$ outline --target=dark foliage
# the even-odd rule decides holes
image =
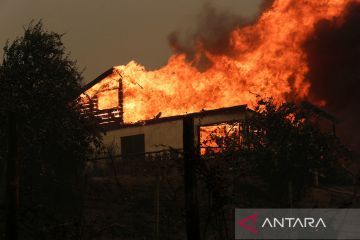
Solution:
[[[226,135],[213,133],[212,138],[222,150],[208,148],[200,161],[199,171],[213,197],[213,205],[217,210],[228,204],[234,203],[238,206],[255,207],[284,207],[295,206],[304,195],[305,190],[314,183],[314,176],[319,175],[321,184],[334,184],[351,183],[351,176],[339,174],[343,165],[351,162],[351,153],[332,132],[323,128],[324,124],[322,117],[306,105],[299,105],[292,103],[285,103],[278,106],[271,100],[260,100],[252,116],[242,122],[242,127],[237,130],[228,131]],[[234,193],[238,187],[239,193]]]
[[[322,176],[322,182],[327,184],[331,183],[335,176],[332,173],[332,169],[350,159],[350,153],[347,148],[343,146],[332,130],[325,130],[321,128],[326,124],[321,121],[321,117],[306,105],[299,105],[292,103],[286,103],[282,104],[278,107],[271,101],[260,101],[253,118],[249,122],[249,136],[247,142],[248,146],[247,151],[257,163],[257,173],[264,181],[268,191],[267,196],[271,199],[274,204],[281,206],[292,205],[291,201],[295,202],[300,199],[305,189],[313,183],[314,179],[314,173],[318,172]]]
[[[62,35],[44,30],[42,22],[28,24],[24,29],[24,35],[7,44],[4,48],[3,62],[0,69],[0,112],[1,126],[0,135],[1,147],[8,145],[6,130],[8,124],[6,116],[9,111],[15,115],[17,126],[17,136],[18,140],[17,153],[19,164],[19,177],[20,181],[19,208],[20,232],[25,239],[67,239],[78,234],[75,230],[81,214],[81,194],[84,162],[91,152],[100,146],[101,139],[95,123],[90,118],[84,119],[80,114],[79,105],[75,100],[80,91],[80,84],[82,77],[76,66],[76,62],[70,59],[61,40]],[[6,151],[2,147],[0,153],[1,163],[5,161]]]

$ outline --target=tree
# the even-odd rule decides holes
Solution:
[[[54,233],[73,227],[75,216],[80,214],[82,178],[84,162],[92,152],[101,146],[101,136],[95,121],[91,118],[85,118],[80,113],[80,104],[76,99],[80,92],[82,78],[75,61],[71,60],[61,40],[62,35],[45,30],[41,21],[35,23],[31,22],[24,30],[24,35],[5,45],[4,50],[3,62],[0,68],[0,115],[3,122],[0,136],[1,146],[6,146],[8,138],[5,130],[8,124],[5,117],[8,112],[12,114],[16,120],[17,151],[18,165],[20,180],[20,207],[19,218],[21,229],[26,235],[28,240],[31,235],[36,239],[56,237],[63,239],[69,237],[69,233],[63,235]],[[0,161],[6,159],[6,148],[0,148]]]
[[[277,106],[272,99],[266,101],[260,100],[255,110],[256,114],[248,121],[249,132],[248,137],[245,141],[248,146],[245,153],[251,156],[252,161],[257,160],[256,174],[263,179],[268,199],[275,206],[281,207],[285,206],[292,207],[302,197],[305,190],[314,183],[314,178],[315,174],[323,176],[322,182],[330,183],[337,178],[334,173],[344,161],[351,161],[350,151],[342,144],[333,131],[332,126],[329,130],[325,130],[325,125],[333,124],[333,119],[327,115],[325,119],[317,109],[308,104],[298,104],[290,102],[284,103]]]
[[[236,127],[234,123],[229,123],[216,128],[204,140],[203,145],[208,146],[203,153],[201,160],[198,164],[198,171],[210,194],[210,207],[207,226],[211,218],[215,219],[214,228],[219,228],[219,237],[226,224],[223,215],[226,206],[247,207],[293,207],[298,205],[308,187],[313,185],[316,173],[322,176],[321,183],[332,184],[351,183],[349,176],[339,174],[343,170],[342,165],[352,161],[351,152],[341,143],[332,130],[328,131],[324,128],[326,123],[331,125],[332,119],[322,121],[322,115],[327,115],[309,104],[299,104],[288,102],[276,105],[272,99],[260,100],[249,118],[240,123],[240,127]]]

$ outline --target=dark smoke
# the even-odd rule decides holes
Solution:
[[[184,41],[182,42],[179,37],[180,32],[174,32],[170,34],[169,39],[171,45],[175,51],[179,52],[186,53],[190,60],[194,57],[195,49],[197,42],[201,42],[206,49],[212,53],[217,54],[230,54],[230,34],[232,30],[239,26],[242,26],[248,22],[242,17],[234,15],[228,12],[222,12],[212,6],[209,3],[204,5],[202,12],[198,15],[198,20],[195,31],[185,37]]]
[[[183,41],[180,38],[181,33],[177,32],[171,33],[168,38],[171,45],[175,52],[180,53],[185,53],[188,60],[192,60],[195,55],[196,45],[199,41],[206,50],[214,54],[231,56],[233,51],[230,42],[230,34],[235,28],[244,26],[252,23],[257,20],[261,12],[270,7],[274,0],[263,0],[260,8],[259,15],[254,19],[247,19],[243,17],[235,15],[225,11],[221,11],[206,3],[198,17],[198,22],[196,25],[196,30],[191,33],[192,34],[187,35]],[[197,65],[201,69],[205,69],[212,65],[203,55]]]
[[[270,8],[273,4],[275,0],[262,0],[260,7],[260,12],[261,14],[264,10],[265,11]]]
[[[195,30],[194,30],[183,39],[179,38],[182,33],[178,32],[174,32],[169,35],[169,40],[170,44],[176,53],[185,53],[188,60],[192,60],[195,55],[196,45],[200,42],[205,49],[211,53],[219,55],[226,55],[230,56],[233,53],[230,40],[230,34],[235,28],[244,26],[253,22],[254,20],[235,15],[226,11],[221,11],[215,8],[207,2],[199,15]],[[203,55],[200,60],[196,65],[201,70],[211,66],[211,64]],[[265,7],[265,4],[260,7]]]
[[[347,13],[343,22],[339,23],[339,19],[332,21],[322,21],[317,24],[315,34],[308,40],[304,46],[308,59],[310,70],[308,76],[312,84],[310,92],[312,100],[319,100],[324,99],[327,103],[326,110],[336,116],[340,122],[337,128],[339,136],[346,142],[351,145],[353,149],[359,152],[360,148],[360,75],[360,4],[351,3],[348,7]]]

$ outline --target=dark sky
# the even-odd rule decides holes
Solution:
[[[0,52],[2,56],[2,47],[7,39],[11,40],[23,33],[21,28],[33,19],[43,19],[45,26],[50,30],[61,33],[66,33],[63,40],[72,57],[78,60],[79,68],[86,68],[84,74],[85,82],[91,80],[112,66],[125,64],[131,60],[135,60],[143,65],[148,69],[155,69],[165,64],[171,53],[168,42],[168,37],[171,32],[178,31],[184,36],[195,30],[198,17],[205,5],[209,3],[219,11],[250,18],[254,17],[258,11],[261,0],[137,0],[109,0],[103,1],[80,0],[0,0],[0,42],[1,48]]]

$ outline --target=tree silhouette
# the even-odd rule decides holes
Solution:
[[[259,101],[250,117],[240,123],[240,127],[237,128],[228,124],[216,128],[205,141],[205,145],[210,145],[205,150],[198,165],[198,170],[211,194],[213,211],[217,211],[231,202],[244,207],[288,207],[295,206],[302,197],[307,188],[314,184],[315,176],[321,176],[320,183],[325,184],[332,184],[351,183],[351,177],[342,166],[352,162],[351,151],[344,146],[334,133],[332,126],[334,119],[309,104],[299,104],[288,102],[276,105],[272,99]],[[234,199],[233,191],[229,191],[229,188],[239,189],[238,199]]]
[[[18,216],[20,236],[37,239],[67,239],[76,232],[71,230],[81,214],[81,200],[83,168],[84,162],[91,153],[101,145],[101,138],[95,121],[90,118],[84,118],[80,113],[80,107],[75,97],[80,93],[82,76],[78,70],[75,61],[71,60],[61,40],[62,35],[45,30],[41,21],[36,23],[32,22],[24,29],[24,35],[17,38],[11,43],[5,43],[3,61],[0,67],[0,115],[2,120],[0,135],[0,159],[4,164],[7,154],[4,146],[8,146],[9,132],[5,130],[9,124],[6,116],[10,112],[16,122],[16,129],[17,147],[16,154],[18,174],[20,183],[19,198],[19,211]]]

